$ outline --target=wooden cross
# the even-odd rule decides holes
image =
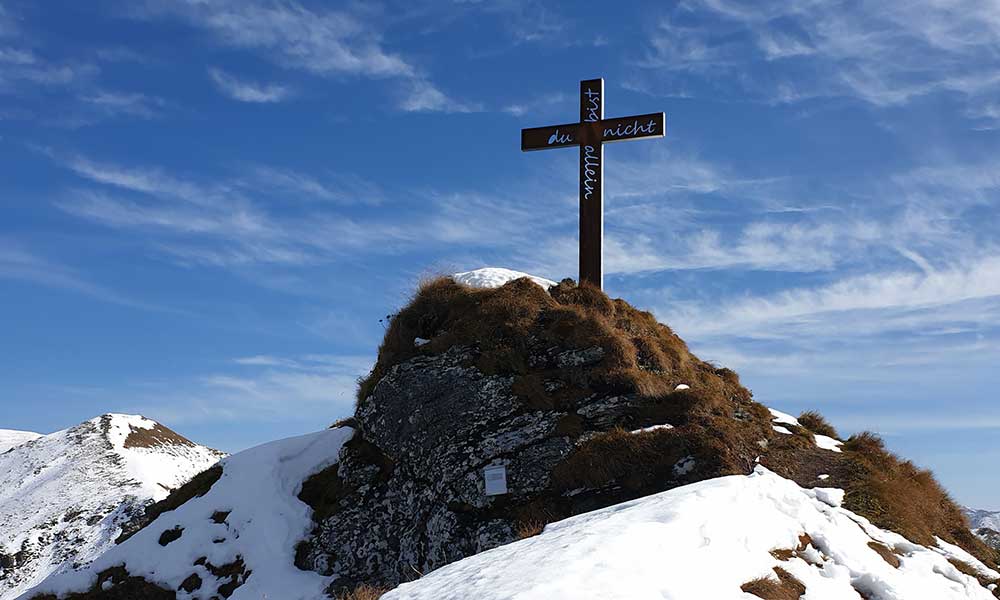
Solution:
[[[604,120],[604,82],[602,78],[580,81],[580,122],[560,125],[525,129],[521,130],[521,150],[527,151],[576,146],[580,147],[580,182],[579,187],[580,219],[579,280],[603,289],[603,143],[654,137],[663,137],[665,133],[665,116],[663,112]]]

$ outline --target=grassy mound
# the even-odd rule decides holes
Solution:
[[[866,433],[849,439],[840,454],[816,447],[813,434],[839,438],[835,429],[816,411],[802,414],[799,427],[785,426],[793,435],[774,433],[768,411],[740,383],[736,372],[699,360],[670,328],[620,299],[611,299],[600,290],[566,280],[547,291],[525,278],[494,289],[474,289],[443,277],[423,283],[410,303],[391,320],[372,373],[359,382],[358,403],[363,403],[389,368],[420,354],[439,354],[456,345],[474,345],[479,351],[475,366],[485,373],[514,376],[514,391],[524,403],[524,410],[557,410],[569,413],[557,434],[578,438],[577,449],[553,471],[551,496],[510,510],[520,528],[550,522],[600,505],[581,503],[569,506],[561,499],[569,489],[613,487],[619,490],[618,499],[632,498],[711,477],[749,472],[758,458],[762,464],[804,486],[832,486],[846,489],[846,506],[880,526],[898,532],[921,544],[934,545],[934,535],[960,546],[988,564],[997,564],[1000,556],[972,534],[960,510],[930,473],[889,453],[879,439]],[[582,400],[598,395],[631,394],[632,400],[626,413],[596,433],[594,423],[582,423],[576,412]],[[599,361],[582,369],[564,366],[539,367],[528,362],[539,346],[572,349],[601,348]],[[565,383],[553,391],[543,383],[554,379]],[[675,427],[634,432],[664,422]]]
[[[586,385],[595,391],[603,389],[628,389],[650,397],[666,395],[682,382],[700,391],[699,401],[719,400],[732,393],[747,394],[732,371],[719,370],[693,356],[683,341],[666,326],[657,322],[651,313],[637,310],[620,299],[613,300],[597,289],[565,281],[547,292],[527,279],[516,280],[496,289],[476,289],[459,285],[447,277],[424,283],[412,302],[393,318],[380,349],[377,363],[371,374],[360,382],[357,399],[364,400],[388,368],[423,352],[438,353],[458,344],[476,344],[481,353],[477,366],[485,373],[526,374],[530,367],[524,362],[529,354],[528,344],[539,341],[560,347],[577,348],[600,347],[604,352],[600,366],[588,371]],[[429,339],[428,345],[416,346],[415,338]],[[524,389],[531,388],[530,382],[521,382]]]

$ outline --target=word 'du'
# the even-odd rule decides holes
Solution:
[[[559,129],[556,129],[554,133],[549,137],[548,143],[549,145],[558,144],[565,144],[572,143],[573,139],[571,135],[566,133],[560,134]]]

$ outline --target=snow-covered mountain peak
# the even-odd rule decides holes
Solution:
[[[42,436],[34,432],[16,430],[0,429],[0,455],[15,447]]]
[[[221,458],[222,453],[194,443],[152,420],[136,415],[105,414],[70,428],[45,435],[30,435],[0,455],[0,600],[14,597],[56,570],[89,562],[113,544],[124,523],[141,513],[145,506],[160,499]]]
[[[975,509],[966,507],[965,512],[973,529],[985,528],[1000,532],[1000,511],[992,511]]]

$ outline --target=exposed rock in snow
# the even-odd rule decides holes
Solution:
[[[973,578],[958,571],[938,549],[929,549],[871,525],[866,520],[842,508],[831,506],[790,481],[760,468],[753,476],[732,476],[705,481],[551,524],[541,534],[459,561],[388,593],[382,600],[487,600],[571,598],[600,598],[606,600],[631,600],[645,598],[740,600],[750,597],[741,591],[741,585],[758,577],[773,576],[773,567],[781,567],[804,584],[808,600],[841,600],[860,597],[908,600],[990,600],[995,597]],[[882,558],[869,544],[883,544],[899,555],[898,569]],[[804,538],[809,544],[786,560],[775,557],[771,550],[799,548]]]
[[[51,573],[89,562],[111,546],[126,522],[140,513],[147,504],[165,497],[169,492],[217,461],[223,454],[208,448],[196,445],[157,423],[139,416],[109,414],[85,422],[75,427],[26,441],[0,455],[0,599],[13,598]]]
[[[516,279],[527,277],[545,289],[556,285],[556,282],[533,275],[504,268],[487,267],[471,271],[453,274],[452,278],[458,283],[479,288],[496,288]]]
[[[323,592],[328,579],[314,572],[300,570],[294,566],[295,544],[307,535],[312,525],[310,508],[296,497],[307,477],[335,463],[342,445],[354,432],[349,428],[339,428],[269,443],[236,454],[222,461],[222,474],[205,495],[192,499],[175,510],[166,512],[122,544],[114,547],[86,568],[50,578],[31,593],[62,593],[89,589],[97,582],[98,574],[113,567],[124,566],[129,573],[170,590],[177,590],[177,599],[227,596],[232,600],[262,599],[299,600],[318,600],[326,598]]]
[[[11,449],[32,440],[37,439],[41,434],[25,431],[0,429],[0,455]]]

